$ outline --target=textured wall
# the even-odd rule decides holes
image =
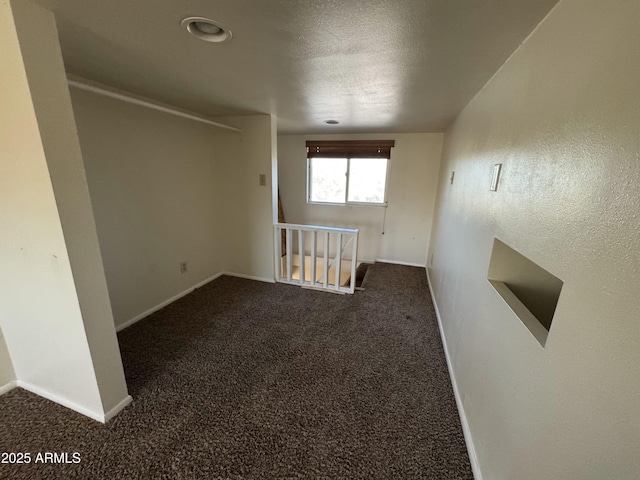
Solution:
[[[116,325],[120,325],[223,270],[223,253],[220,245],[222,200],[220,192],[223,183],[217,170],[216,128],[72,88],[72,97],[98,230]],[[180,264],[183,260],[188,263],[188,272],[181,275]]]
[[[443,135],[436,133],[421,134],[320,135],[286,135],[278,137],[279,175],[281,196],[287,222],[292,223],[333,226],[360,229],[358,259],[371,261],[379,259],[425,265],[435,199]],[[306,203],[306,152],[305,141],[312,139],[338,140],[361,139],[394,139],[397,145],[393,148],[387,188],[388,207],[364,206],[327,206]]]
[[[226,271],[272,282],[275,275],[274,269],[273,216],[272,173],[274,169],[274,154],[276,139],[274,124],[276,118],[268,115],[251,115],[253,116],[221,117],[216,120],[242,129],[242,133],[220,133],[219,154],[222,160],[222,173],[224,177],[223,196],[224,261]],[[258,179],[261,174],[265,175],[267,185],[261,186]]]
[[[0,331],[0,390],[6,385],[15,380],[15,375],[12,362],[1,330]]]
[[[563,0],[460,115],[446,134],[432,242],[433,267],[429,269],[457,381],[484,478],[492,480],[585,479],[633,479],[640,474],[640,321],[640,223],[637,216],[640,211],[640,71],[639,38],[640,6],[636,0]],[[565,282],[546,347],[542,348],[486,281],[487,269],[494,235]],[[499,191],[489,192],[493,163],[504,163]],[[448,182],[452,169],[456,172],[454,185]]]
[[[271,117],[265,115],[223,119],[227,124],[232,120],[243,129],[242,135],[72,88],[72,97],[98,230],[116,325],[121,325],[219,273],[225,271],[263,278],[273,278],[273,242],[270,187],[259,187],[258,173],[271,174]],[[188,271],[182,275],[179,266],[182,261],[188,262]]]
[[[28,2],[0,2],[0,41],[2,45],[3,83],[0,96],[0,264],[0,321],[19,385],[98,419],[103,418],[103,414],[128,397],[116,337],[90,199],[53,14]]]

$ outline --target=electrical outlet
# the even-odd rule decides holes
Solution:
[[[266,174],[259,174],[259,185],[262,186],[266,186]]]
[[[187,272],[187,263],[186,261],[184,262],[180,262],[180,270],[181,274],[183,274]]]

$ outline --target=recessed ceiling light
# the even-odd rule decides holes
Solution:
[[[325,123],[331,125],[335,125],[339,124],[339,121],[335,120],[325,120],[324,124]]]
[[[194,36],[202,40],[210,42],[219,43],[225,42],[231,39],[232,35],[231,31],[227,30],[218,23],[210,19],[202,17],[187,17],[181,21],[181,26]]]

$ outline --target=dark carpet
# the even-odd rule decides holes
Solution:
[[[135,401],[105,426],[19,388],[0,397],[0,452],[80,452],[80,464],[0,465],[0,477],[15,479],[73,478],[110,479],[141,478],[246,479],[260,478],[473,479],[427,283],[424,269],[377,263],[370,267],[363,285],[367,290],[351,296],[319,292],[281,284],[274,285],[230,277],[219,278],[118,334],[128,385]]]

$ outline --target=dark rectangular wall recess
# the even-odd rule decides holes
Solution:
[[[495,238],[488,273],[488,279],[490,283],[543,347],[547,339],[563,284],[561,280],[501,241]]]

